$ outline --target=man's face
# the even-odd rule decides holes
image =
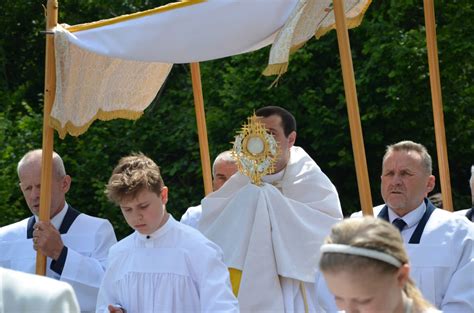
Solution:
[[[165,205],[168,199],[168,188],[164,186],[159,195],[149,190],[145,189],[140,192],[133,198],[125,198],[120,203],[120,207],[124,217],[129,226],[140,233],[146,235],[151,234],[157,230],[166,223],[168,215],[165,209]]]
[[[221,160],[216,163],[214,167],[213,187],[213,191],[216,191],[223,186],[225,182],[238,170],[237,166],[235,162],[223,161]]]
[[[264,124],[267,129],[269,133],[273,135],[278,143],[280,148],[280,154],[278,158],[277,162],[275,166],[275,173],[279,172],[285,168],[289,160],[290,154],[290,148],[294,145],[296,138],[296,132],[290,133],[288,137],[286,137],[284,131],[281,117],[277,115],[273,115],[266,117],[260,117],[260,121]]]
[[[381,194],[386,204],[391,208],[401,217],[417,208],[430,191],[434,188],[435,182],[434,176],[427,173],[422,164],[422,158],[416,151],[392,151],[383,163],[381,179]]]
[[[32,160],[22,166],[19,173],[20,185],[21,190],[29,208],[34,215],[39,215],[40,196],[41,184],[41,160]],[[70,185],[70,177],[67,175],[63,177],[57,177],[53,172],[51,184],[51,195],[50,218],[52,218],[61,211],[65,204],[65,195],[69,189]]]

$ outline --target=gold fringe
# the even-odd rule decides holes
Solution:
[[[67,27],[66,28],[70,33],[75,32],[87,30],[113,24],[146,16],[164,12],[196,4],[208,1],[206,0],[181,0],[183,1],[171,3],[155,8],[147,10],[126,15],[124,15],[108,19],[101,20],[93,22],[75,25]]]
[[[266,76],[279,75],[280,75],[286,72],[288,68],[288,63],[281,63],[277,64],[269,64],[265,69],[262,74]]]
[[[372,1],[373,0],[367,0],[367,1],[364,6],[360,9],[360,11],[355,17],[347,18],[346,19],[346,24],[348,29],[351,29],[359,26],[361,23],[365,14],[365,13]],[[335,23],[325,27],[319,28],[315,34],[316,39],[319,39],[326,34],[331,30],[336,28],[336,24]]]
[[[269,89],[270,89],[278,85],[278,83],[283,74],[287,72],[288,67],[288,63],[284,63],[274,64],[269,64],[262,73],[264,76],[268,76],[277,75],[276,79],[272,82],[268,88]]]
[[[288,62],[285,63],[271,64],[268,65],[262,73],[265,76],[269,76],[278,75],[276,79],[272,82],[268,89],[269,89],[277,85],[278,85],[279,79],[287,72],[288,66]],[[290,56],[292,54],[305,45],[306,41],[296,45],[290,48],[290,53],[289,51]]]
[[[280,80],[280,79],[283,75],[285,72],[279,74],[278,75],[275,79],[270,85],[267,89],[270,89],[274,87],[278,86],[278,84]]]
[[[55,129],[58,133],[60,138],[63,140],[68,133],[73,136],[78,136],[86,132],[93,122],[98,119],[104,121],[121,118],[123,119],[136,120],[140,118],[143,114],[143,112],[132,111],[128,110],[118,110],[107,112],[100,109],[95,116],[86,124],[82,126],[77,126],[68,121],[63,128],[60,121],[50,116],[50,126]]]
[[[269,76],[278,75],[277,77],[268,88],[269,89],[277,85],[282,75],[286,73],[288,68],[288,62],[285,63],[269,64],[262,73],[265,76]],[[361,24],[366,11],[371,3],[371,0],[367,0],[367,1],[361,9],[359,13],[354,17],[346,19],[346,24],[349,29],[357,27]],[[315,34],[316,39],[318,39],[336,27],[335,23],[325,27],[319,28]],[[291,47],[289,53],[291,55],[304,46],[307,42],[302,42]]]
[[[295,45],[290,48],[290,55],[294,53],[301,48],[306,44],[306,41],[303,42]]]

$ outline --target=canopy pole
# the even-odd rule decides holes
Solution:
[[[435,21],[435,14],[433,0],[424,0],[424,9],[428,57],[433,113],[438,162],[440,180],[443,208],[449,211],[453,211],[453,203],[452,199],[450,178],[446,139],[442,98],[440,78],[438,56]]]
[[[204,104],[201,80],[200,68],[199,63],[190,63],[193,91],[195,108],[199,140],[202,172],[204,184],[205,195],[207,195],[213,191],[212,186],[212,177],[210,165],[209,147],[208,142]]]
[[[369,182],[367,165],[360,118],[354,73],[352,60],[344,7],[343,0],[333,0],[336,25],[337,36],[340,55],[344,86],[350,127],[351,137],[355,163],[360,200],[362,211],[364,215],[373,215],[373,209],[370,186]]]
[[[55,94],[56,77],[55,70],[54,39],[52,32],[53,28],[57,25],[58,19],[58,0],[48,0],[46,12],[46,45],[45,68],[45,79],[44,100],[43,123],[42,158],[41,184],[39,218],[40,221],[50,221],[51,192],[52,160],[54,137],[53,129],[50,125],[50,117],[52,106],[54,102]],[[36,258],[36,274],[41,275],[46,275],[46,256],[38,251]]]

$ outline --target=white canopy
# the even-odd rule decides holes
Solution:
[[[173,63],[190,63],[216,59],[248,52],[273,44],[265,74],[281,74],[286,71],[289,54],[301,46],[314,35],[320,36],[335,26],[332,0],[189,0],[170,4],[146,11],[91,23],[72,26],[58,26],[55,30],[56,76],[56,95],[51,115],[53,127],[57,129],[62,138],[67,133],[78,135],[85,132],[94,119],[110,119],[119,117],[134,119],[138,118],[155,97],[170,71]],[[345,9],[349,27],[357,26],[371,0],[345,0]]]

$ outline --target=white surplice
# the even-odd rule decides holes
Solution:
[[[39,313],[80,313],[79,305],[73,290],[69,284],[46,277],[7,269],[0,267],[0,313],[18,313],[22,312]]]
[[[159,229],[148,236],[135,232],[119,242],[110,249],[107,269],[99,293],[96,312],[108,312],[107,308],[109,304],[118,305],[125,309],[127,313],[170,312],[239,312],[238,303],[231,290],[228,271],[222,260],[222,253],[218,246],[211,242],[196,230],[177,222],[170,216],[168,221]]]
[[[223,249],[225,262],[228,267],[242,270],[242,274],[238,298],[241,311],[304,312],[305,300],[310,312],[315,312],[314,302],[315,282],[319,256],[319,248],[328,234],[332,225],[343,218],[337,192],[334,186],[310,156],[301,147],[291,147],[290,159],[284,171],[265,178],[269,182],[259,186],[252,185],[248,178],[239,173],[234,174],[222,187],[202,200],[202,214],[196,207],[191,210],[190,218],[201,214],[198,229]]]
[[[411,269],[410,276],[421,291],[425,298],[442,311],[447,313],[474,312],[474,225],[464,217],[441,209],[435,209],[428,220],[418,244],[408,243],[419,221],[426,210],[426,206],[422,203],[418,208],[402,218],[408,218],[408,225],[401,233],[408,254]],[[394,220],[397,216],[395,212],[388,208],[390,222]],[[373,208],[374,217],[382,210],[383,205]],[[358,217],[362,216],[361,212],[356,212],[350,217]],[[415,221],[410,221],[411,214],[415,217]]]
[[[99,288],[105,269],[105,265],[109,248],[116,243],[116,237],[112,226],[108,220],[87,215],[82,213],[78,215],[66,233],[61,234],[61,238],[67,249],[67,255],[61,275],[51,269],[51,259],[47,258],[46,276],[69,283],[74,289],[82,312],[94,312]],[[0,266],[11,269],[28,273],[35,273],[36,255],[31,238],[26,238],[29,218],[0,228]],[[68,206],[66,204],[64,209],[52,219],[51,223],[57,228],[62,224]]]

